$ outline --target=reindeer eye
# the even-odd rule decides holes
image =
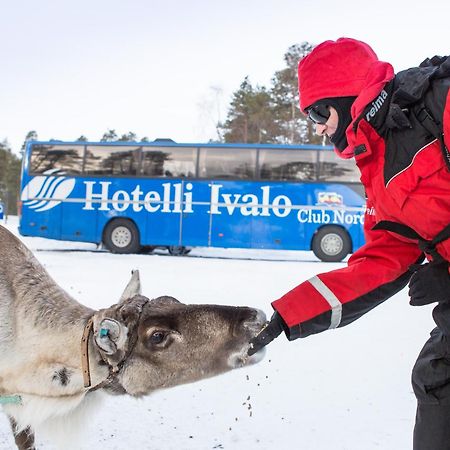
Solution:
[[[151,344],[159,344],[163,342],[167,335],[167,333],[163,331],[156,331],[151,334],[150,339],[149,339]]]

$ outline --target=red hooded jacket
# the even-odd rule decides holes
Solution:
[[[301,106],[303,110],[321,98],[358,95],[352,107],[353,122],[347,129],[348,146],[340,155],[345,158],[354,157],[361,172],[361,181],[366,188],[367,204],[364,225],[366,244],[351,256],[346,267],[318,275],[300,284],[272,304],[288,326],[287,335],[290,340],[349,324],[403,288],[408,282],[411,275],[409,267],[422,259],[423,255],[416,241],[385,230],[372,230],[373,226],[380,221],[388,220],[409,226],[425,239],[431,240],[450,223],[450,172],[446,166],[439,141],[422,126],[416,115],[417,105],[423,101],[435,119],[442,124],[446,146],[450,149],[450,57],[441,67],[418,67],[401,72],[395,76],[391,65],[378,60],[374,52],[366,44],[350,39],[343,38],[335,42],[328,41],[315,48],[299,65],[299,75]],[[435,247],[441,255],[450,262],[450,238]],[[339,82],[334,83],[333,73],[338,70]]]

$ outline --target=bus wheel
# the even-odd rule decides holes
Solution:
[[[315,255],[321,260],[325,262],[338,262],[343,260],[351,251],[351,241],[349,236],[345,229],[337,226],[325,226],[316,232],[313,238],[312,245],[312,249]]]
[[[113,253],[136,253],[141,249],[138,229],[132,221],[125,219],[119,218],[109,222],[104,231],[104,242],[106,247]]]
[[[183,246],[168,246],[167,248],[169,252],[170,255],[177,256],[182,256],[187,254],[192,250]]]

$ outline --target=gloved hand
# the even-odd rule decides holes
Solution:
[[[412,276],[409,285],[410,304],[414,306],[420,306],[436,302],[450,302],[450,276],[448,270],[448,262],[432,264],[426,264],[418,269]]]
[[[279,313],[275,311],[267,325],[261,330],[259,334],[250,341],[250,346],[248,351],[248,355],[250,356],[256,353],[271,342],[282,333],[282,332],[287,325],[284,322]]]

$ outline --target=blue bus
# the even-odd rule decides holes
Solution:
[[[92,142],[30,141],[27,145],[22,169],[20,233],[25,236],[37,236],[54,239],[100,243],[114,253],[132,253],[164,246],[172,254],[184,254],[195,246],[238,248],[299,250],[312,250],[319,259],[325,261],[340,261],[364,243],[362,227],[365,200],[358,170],[352,160],[342,160],[335,155],[331,147],[312,145],[285,145],[198,143],[180,144],[168,139],[159,139],[152,142]]]

